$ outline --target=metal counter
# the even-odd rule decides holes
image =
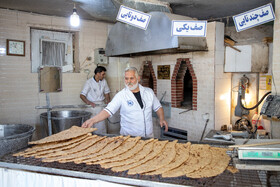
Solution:
[[[165,186],[167,187],[172,186],[176,187],[177,186],[280,186],[280,171],[249,170],[241,170],[237,173],[233,174],[226,170],[221,174],[217,176],[208,178],[192,179],[185,177],[186,176],[171,178],[163,178],[159,175],[150,176],[142,175],[128,175],[127,171],[123,172],[114,172],[109,169],[104,169],[97,165],[75,164],[73,162],[65,163],[51,162],[53,163],[45,163],[38,159],[32,158],[14,157],[10,154],[0,158],[0,167],[5,168],[19,170],[24,170],[38,173],[59,175],[85,179],[98,180],[127,185],[140,186]],[[230,164],[233,164],[232,160]]]

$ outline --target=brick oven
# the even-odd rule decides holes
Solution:
[[[127,65],[137,67],[142,77],[142,85],[153,89],[156,95],[163,105],[165,111],[166,119],[170,127],[188,131],[188,140],[194,141],[200,140],[205,124],[204,114],[209,113],[209,121],[205,133],[212,129],[219,129],[224,124],[229,124],[230,120],[230,107],[225,100],[219,99],[223,95],[227,95],[231,90],[231,75],[224,73],[224,24],[216,22],[207,23],[207,32],[206,37],[179,37],[170,35],[170,30],[165,28],[171,28],[170,24],[175,15],[171,15],[164,13],[155,13],[146,31],[141,30],[118,22],[112,29],[109,34],[106,46],[106,56],[115,57],[118,64],[117,68]],[[163,79],[158,77],[158,70],[159,66],[170,66],[170,79]],[[159,127],[159,120],[154,121],[155,128]],[[118,60],[117,58],[122,58],[128,56],[128,60]],[[121,35],[127,38],[121,38],[119,33],[124,33]]]
[[[173,107],[180,108],[184,108],[193,110],[197,110],[197,79],[194,70],[190,61],[189,58],[178,58],[173,71],[173,73],[171,79],[171,106]],[[141,81],[143,86],[148,87],[154,90],[154,91],[157,96],[157,79],[154,71],[153,66],[151,61],[146,61],[143,66],[142,77]]]
[[[155,73],[153,68],[152,63],[151,61],[146,61],[144,65],[143,64],[142,80],[141,78],[142,84],[143,86],[151,88],[154,92],[156,96],[157,94],[157,81]]]
[[[174,69],[171,80],[171,101],[172,107],[180,108],[180,107],[189,109],[193,110],[197,110],[197,79],[194,70],[190,61],[188,58],[179,58],[176,63]]]

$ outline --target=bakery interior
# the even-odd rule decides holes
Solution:
[[[255,0],[251,1],[231,0],[222,1],[216,0],[101,0],[23,0],[19,1],[1,0],[0,5],[0,133],[0,186],[35,186],[42,185],[68,186],[89,185],[110,186],[280,186],[280,98],[278,94],[280,82],[280,57],[278,51],[280,47],[280,0]],[[71,162],[59,162],[53,159],[41,157],[25,157],[30,149],[40,145],[40,141],[53,136],[57,133],[64,133],[73,126],[80,126],[91,115],[86,111],[89,106],[84,104],[79,96],[86,80],[94,76],[94,69],[99,65],[106,67],[106,79],[111,90],[110,94],[111,98],[124,88],[124,68],[129,67],[136,67],[141,77],[141,84],[152,89],[162,105],[170,130],[166,133],[159,125],[159,118],[153,112],[154,138],[161,142],[168,141],[166,149],[174,153],[174,147],[189,142],[193,145],[201,145],[226,149],[226,163],[238,171],[230,172],[224,168],[217,176],[199,174],[201,178],[192,176],[200,169],[193,170],[190,175],[171,177],[156,174],[150,175],[144,173],[132,174],[133,169],[115,172],[111,169],[105,169],[99,165]],[[175,20],[206,21],[204,36],[195,37],[172,35],[171,29]],[[43,62],[43,42],[63,42],[66,47],[63,64],[56,65]],[[150,21],[145,29],[116,19],[122,7],[128,7],[150,16]],[[120,123],[120,115],[117,113],[107,120],[107,132],[97,137],[114,138],[119,137]],[[261,22],[253,17],[238,24],[238,17],[249,15],[270,7],[269,13],[274,13],[273,19]],[[71,26],[70,17],[74,12],[79,15],[79,26]],[[209,149],[204,155],[196,155],[199,164],[203,165],[202,161],[211,156]],[[122,141],[141,141],[136,138],[121,137]],[[13,48],[11,41],[20,44],[20,48]],[[263,11],[258,17],[268,17]],[[251,22],[256,22],[255,26],[245,26]],[[201,171],[211,166],[200,166]],[[141,137],[142,142],[151,140]],[[237,29],[243,27],[248,27],[242,31]],[[89,139],[97,138],[94,134]],[[214,150],[211,157],[215,158]]]

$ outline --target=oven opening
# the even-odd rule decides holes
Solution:
[[[188,69],[187,69],[185,73],[184,80],[183,98],[183,102],[182,100],[181,105],[183,108],[192,109],[193,93],[193,83],[191,75]]]
[[[154,90],[154,81],[152,73],[148,64],[146,65],[144,65],[143,70],[142,81],[142,85],[146,87],[148,87]]]
[[[198,88],[197,79],[192,65],[188,58],[182,58],[184,59],[179,58],[176,63],[174,69],[172,76],[171,83],[171,97],[172,107],[179,108],[181,108],[191,110],[197,110],[197,92]]]

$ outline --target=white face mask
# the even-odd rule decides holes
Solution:
[[[132,83],[125,84],[126,88],[127,88],[131,91],[135,90],[138,86],[138,80],[137,83],[133,85]],[[129,87],[129,85],[132,85],[132,87]]]

